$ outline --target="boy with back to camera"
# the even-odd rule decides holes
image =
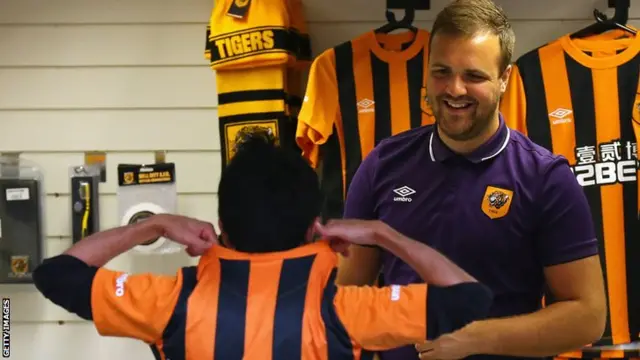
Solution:
[[[36,286],[47,299],[93,323],[101,335],[134,338],[149,344],[156,358],[176,360],[245,359],[277,360],[284,359],[369,359],[370,352],[421,342],[458,329],[475,320],[484,318],[490,306],[492,295],[489,290],[432,248],[406,237],[379,221],[335,220],[323,225],[318,222],[322,198],[316,174],[299,154],[275,145],[273,138],[263,133],[253,133],[242,143],[233,159],[222,173],[218,195],[220,237],[216,235],[212,224],[178,215],[156,215],[143,222],[97,233],[82,240],[60,255],[48,259],[33,272]],[[348,255],[349,244],[381,246],[413,266],[427,283],[402,286],[335,286],[337,251]],[[186,246],[188,254],[200,257],[198,265],[182,267],[172,276],[148,273],[130,274],[105,268],[107,261],[156,236],[164,236]],[[318,234],[323,240],[313,240]]]

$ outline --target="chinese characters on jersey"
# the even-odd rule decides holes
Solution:
[[[638,162],[637,143],[628,141],[624,142],[618,140],[607,143],[600,143],[597,147],[593,144],[575,148],[576,162],[572,167],[574,173],[581,186],[605,185],[626,182],[637,181],[637,172],[640,167],[640,160]]]

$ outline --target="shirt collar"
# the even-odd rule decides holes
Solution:
[[[337,265],[337,255],[329,245],[327,240],[321,239],[314,242],[287,251],[255,254],[241,252],[218,245],[215,245],[200,257],[199,265],[202,266],[213,260],[223,259],[232,260],[246,260],[254,262],[260,262],[265,261],[267,262],[298,258],[325,253],[329,253],[335,256],[335,260]]]
[[[507,127],[501,114],[499,116],[499,127],[495,134],[485,143],[471,153],[464,156],[465,158],[474,163],[479,163],[493,158],[500,154],[506,147],[510,138],[510,129]],[[444,144],[438,135],[437,130],[437,125],[435,125],[429,137],[429,153],[431,160],[441,162],[457,155]]]

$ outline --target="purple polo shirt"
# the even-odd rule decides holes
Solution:
[[[499,130],[484,144],[471,154],[464,156],[455,154],[440,139],[434,126],[426,126],[405,132],[382,141],[362,162],[349,189],[345,205],[345,218],[380,219],[405,235],[429,245],[438,250],[491,289],[495,297],[489,317],[500,317],[533,312],[540,308],[544,282],[543,268],[598,254],[598,247],[588,203],[566,160],[535,144],[521,133],[508,128],[501,117]],[[423,281],[408,265],[390,253],[383,252],[383,277],[386,284],[405,284]],[[413,346],[381,353],[381,360],[418,359]],[[428,334],[429,340],[441,334]]]

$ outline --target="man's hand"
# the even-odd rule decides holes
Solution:
[[[416,349],[419,353],[419,358],[422,360],[432,359],[436,360],[453,360],[462,359],[471,355],[474,355],[473,346],[470,339],[467,338],[463,329],[462,329],[452,333],[443,335],[432,341],[428,341],[416,345]]]
[[[334,250],[341,253],[346,256],[348,252],[348,247],[350,244],[363,245],[377,245],[382,233],[390,228],[384,223],[377,220],[352,220],[330,220],[324,225],[318,222],[315,223],[315,231],[320,235],[328,240]]]
[[[186,252],[191,256],[199,256],[203,254],[214,245],[218,243],[217,235],[213,226],[211,223],[188,217],[179,215],[167,214],[158,214],[153,217],[153,221],[162,228],[165,237],[186,247]]]

